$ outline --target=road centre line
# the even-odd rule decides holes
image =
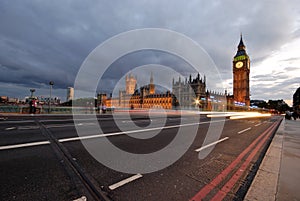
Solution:
[[[5,150],[19,148],[28,147],[41,145],[50,144],[50,141],[41,141],[39,142],[34,142],[28,143],[18,144],[12,145],[0,146],[0,150]]]
[[[18,130],[26,130],[39,129],[39,126],[20,126],[19,125]]]
[[[263,123],[258,123],[260,124],[256,124],[255,127],[259,126]]]
[[[72,123],[68,123],[70,124],[53,124],[45,125],[46,128],[59,128],[70,127],[74,127],[76,126]],[[90,123],[86,122],[88,123],[81,123],[75,125],[77,126],[86,126],[95,125],[95,123]]]
[[[154,120],[150,119],[136,119],[132,120],[127,121],[126,119],[126,121],[124,120],[123,119],[122,123],[129,123],[137,121],[142,122],[150,122],[148,121],[152,122]]]
[[[109,189],[112,190],[113,190],[122,186],[128,183],[138,179],[142,177],[142,176],[141,174],[137,174],[135,175],[134,175],[128,178],[118,182],[114,184],[109,186]]]
[[[8,130],[13,130],[18,128],[15,127],[9,127],[4,129],[7,131]]]
[[[50,125],[45,125],[46,128],[57,128],[70,127],[74,127],[74,124],[67,124],[61,125],[57,124],[54,124]]]
[[[237,133],[239,134],[243,133],[251,129],[251,127],[248,128],[240,131]]]
[[[228,121],[226,120],[219,120],[215,121],[201,122],[195,123],[183,124],[170,126],[160,127],[144,129],[127,131],[117,132],[114,133],[100,134],[86,136],[78,137],[66,138],[57,140],[60,142],[66,142],[73,141],[90,139],[97,138],[114,136],[127,134],[131,134],[141,132],[147,132],[157,130],[168,129],[182,127],[198,125],[202,124],[211,123],[215,123],[224,121]]]
[[[229,139],[229,137],[225,137],[221,139],[212,143],[206,145],[195,150],[197,152],[199,152],[211,146],[215,145],[228,139]]]
[[[34,123],[34,121],[30,120],[12,120],[6,121],[7,120],[3,121],[0,121],[0,125],[1,124],[15,123],[13,124],[21,123]]]

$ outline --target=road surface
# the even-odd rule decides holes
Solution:
[[[186,114],[182,116],[175,114],[169,114],[166,118],[166,123],[161,127],[162,118],[158,115],[153,115],[150,120],[145,113],[134,113],[129,120],[121,114],[117,116],[119,124],[122,124],[120,129],[111,115],[99,115],[97,120],[103,132],[96,132],[90,128],[95,125],[86,114],[77,125],[87,132],[78,136],[72,116],[64,115],[9,116],[0,120],[0,161],[1,171],[0,194],[1,200],[74,200],[83,196],[90,200],[113,200],[117,201],[136,200],[167,200],[241,200],[245,194],[257,167],[282,117],[276,116],[232,120],[227,118],[210,118],[197,114]],[[188,150],[176,162],[165,168],[151,173],[136,173],[132,174],[120,172],[107,167],[93,158],[82,144],[83,139],[92,142],[106,138],[115,146],[124,151],[136,154],[149,154],[159,151],[171,143],[181,127],[196,127],[197,131],[196,136]],[[217,140],[209,143],[205,142],[209,126],[217,125],[220,121],[224,123],[221,135]],[[206,157],[199,159],[199,154],[211,149],[212,150]],[[159,130],[159,134],[149,137],[149,131]],[[128,126],[130,121],[135,123],[136,127]],[[130,137],[123,131],[129,131]],[[176,146],[171,148],[176,150]]]

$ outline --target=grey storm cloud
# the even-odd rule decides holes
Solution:
[[[284,70],[287,71],[296,71],[300,69],[300,67],[285,67]]]
[[[296,11],[298,6],[296,0],[287,2],[279,0],[273,1],[246,1],[242,2],[234,0],[217,1],[200,1],[196,0],[186,1],[148,1],[144,0],[138,1],[112,1],[98,0],[87,1],[71,0],[59,1],[19,0],[13,1],[5,0],[0,2],[0,83],[1,81],[0,92],[7,92],[9,96],[23,96],[28,93],[22,92],[22,87],[27,89],[28,87],[45,88],[50,80],[54,80],[56,92],[65,97],[60,91],[72,85],[79,69],[84,60],[93,49],[106,40],[120,33],[134,29],[149,28],[161,28],[170,29],[181,33],[191,38],[206,50],[216,64],[223,79],[232,79],[232,59],[239,41],[239,34],[243,33],[245,44],[253,65],[267,57],[275,50],[279,48],[293,36],[299,35],[299,29],[294,31],[293,26],[296,19],[292,13]],[[185,63],[167,55],[156,52],[151,52],[145,57],[142,53],[130,61],[130,57],[114,64],[123,65],[118,68],[112,65],[104,80],[110,80],[106,86],[111,89],[116,81],[133,66],[142,64],[153,63],[186,68]],[[13,85],[19,90],[19,95],[15,95],[16,89],[10,94],[4,89]]]
[[[285,80],[291,78],[286,73],[282,72],[274,72],[273,70],[273,74],[272,72],[269,76],[263,75],[257,75],[250,77],[254,80],[257,81],[270,81],[274,82],[274,81],[283,79]]]

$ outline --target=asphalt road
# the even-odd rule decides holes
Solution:
[[[152,115],[150,120],[145,113],[135,113],[129,119],[122,114],[116,115],[115,121],[111,115],[99,115],[96,124],[91,116],[83,115],[74,123],[72,116],[65,115],[37,116],[10,116],[3,118],[0,122],[0,200],[72,200],[85,196],[90,200],[165,200],[242,200],[249,185],[259,161],[270,141],[281,117],[277,116],[233,120],[222,118],[208,118],[194,114],[185,114],[181,116],[174,114],[169,114],[165,119],[158,114]],[[98,147],[101,155],[107,158],[127,173],[107,167],[94,158],[84,146],[89,145],[96,147],[106,139],[114,146],[124,152],[142,156],[150,155],[164,149],[168,149],[166,153],[175,153],[170,155],[161,155],[159,161],[144,161],[141,166],[141,170],[148,170],[152,164],[154,168],[174,158],[178,150],[187,145],[190,138],[193,139],[187,151],[173,163],[162,169],[151,173],[135,172],[128,173],[131,165],[138,163],[128,158],[111,157],[114,151]],[[217,133],[216,128],[224,123],[221,135],[211,139],[207,132]],[[182,135],[184,140],[172,144],[178,135]],[[192,129],[196,130],[195,139],[193,137]],[[99,124],[101,128],[101,132],[95,129]],[[74,124],[81,132],[77,134]]]

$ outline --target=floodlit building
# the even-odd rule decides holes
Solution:
[[[109,108],[110,106],[125,108],[150,108],[161,107],[167,109],[196,109],[212,111],[241,110],[250,109],[250,58],[247,54],[245,45],[241,34],[239,45],[236,47],[238,48],[232,62],[233,76],[233,95],[227,94],[227,90],[224,92],[217,92],[206,89],[206,76],[201,77],[199,73],[194,79],[191,74],[188,78],[182,79],[180,76],[176,82],[173,78],[172,87],[172,92],[168,91],[164,93],[156,93],[153,75],[151,72],[150,83],[137,89],[137,79],[132,75],[126,75],[125,82],[125,90],[119,92],[119,97],[113,98],[107,98],[105,103]],[[299,103],[296,100],[295,103]]]
[[[173,79],[172,86],[172,92],[175,99],[173,105],[175,108],[186,109],[194,109],[207,110],[222,111],[226,110],[227,100],[227,92],[223,93],[216,92],[207,90],[206,87],[206,77],[201,78],[199,72],[194,79],[190,74],[189,79],[186,78],[183,82],[179,76],[178,82]]]
[[[250,87],[249,83],[250,79],[250,59],[246,52],[246,46],[245,46],[241,35],[239,44],[238,45],[238,49],[236,54],[233,59],[233,93],[234,101],[237,106],[250,106]]]
[[[74,98],[74,88],[72,87],[68,87],[67,90],[67,101],[73,100]]]
[[[106,99],[105,103],[108,107],[131,108],[157,108],[172,109],[173,100],[173,96],[170,92],[162,93],[155,93],[155,87],[153,75],[151,72],[150,80],[149,84],[141,87],[137,90],[136,83],[136,78],[131,74],[125,78],[126,89],[125,91],[121,90],[119,92],[119,97],[112,98],[112,97]]]

